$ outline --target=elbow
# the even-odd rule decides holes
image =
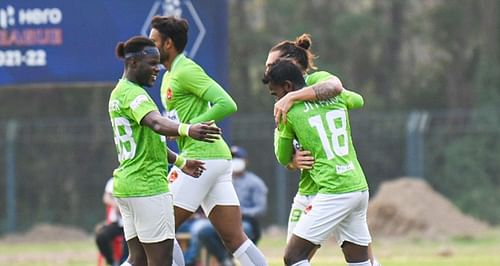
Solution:
[[[236,102],[232,101],[231,101],[227,108],[229,113],[231,114],[237,112],[237,108],[238,110]]]
[[[151,129],[155,132],[159,134],[160,134],[162,128],[160,119],[162,118],[158,117],[154,117],[156,118],[152,119],[151,124]]]
[[[359,99],[359,107],[363,107],[364,105],[364,99],[360,94]]]

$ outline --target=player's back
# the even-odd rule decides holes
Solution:
[[[287,115],[287,119],[303,149],[310,151],[315,159],[314,169],[308,170],[313,180],[320,187],[319,192],[326,193],[341,193],[364,190],[368,188],[363,171],[357,159],[351,136],[351,131],[349,121],[348,109],[351,109],[350,94],[352,92],[345,91],[338,96],[329,100],[312,102],[303,102],[295,104]]]

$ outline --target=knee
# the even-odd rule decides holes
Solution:
[[[355,263],[356,262],[361,262],[365,261],[369,259],[368,252],[368,247],[366,246],[362,246],[349,242],[345,241],[342,245],[342,249],[346,261],[349,262]]]

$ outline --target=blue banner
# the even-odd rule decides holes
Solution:
[[[115,57],[114,50],[117,42],[126,40],[135,35],[148,35],[151,17],[155,15],[176,15],[187,19],[190,27],[189,40],[185,53],[206,69],[207,73],[225,87],[227,79],[227,0],[204,1],[174,0],[144,0],[140,1],[124,0],[98,0],[76,1],[54,0],[5,0],[0,2],[0,86],[31,83],[50,82],[77,82],[116,81],[122,75],[123,63]]]

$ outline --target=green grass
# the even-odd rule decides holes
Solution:
[[[483,236],[472,239],[461,238],[444,241],[414,240],[379,240],[374,243],[374,252],[384,266],[469,266],[500,265],[500,230],[494,230]],[[0,242],[0,265],[25,266],[65,265],[70,266],[92,266],[97,265],[97,252],[92,238],[86,240],[52,243],[12,243]],[[278,235],[265,235],[259,245],[269,262],[271,266],[282,265],[282,254],[284,246],[284,236]],[[333,241],[328,241],[317,253],[312,262],[314,266],[345,266],[341,251]]]

